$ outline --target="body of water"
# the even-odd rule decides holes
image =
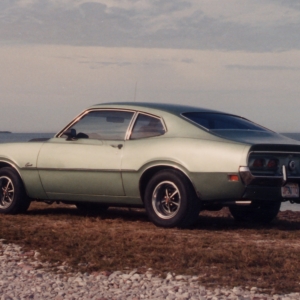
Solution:
[[[32,139],[41,138],[49,138],[53,137],[56,133],[0,133],[0,143],[19,142],[26,142]],[[300,204],[292,204],[289,202],[284,202],[286,203],[282,203],[281,210],[283,211],[285,210],[300,211]],[[294,139],[300,141],[300,133],[283,133],[283,135]]]
[[[32,139],[39,138],[50,138],[54,136],[56,134],[54,133],[0,133],[0,143],[20,142],[26,142]]]

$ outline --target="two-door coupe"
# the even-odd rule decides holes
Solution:
[[[280,208],[281,202],[289,200],[299,203],[300,163],[300,143],[271,131],[244,118],[230,114],[190,106],[150,103],[109,103],[96,105],[85,110],[51,139],[20,143],[0,144],[0,213],[24,213],[32,200],[49,202],[56,201],[77,205],[80,210],[104,210],[110,206],[121,206],[144,207],[151,221],[159,226],[168,227],[178,226],[185,227],[195,223],[201,209],[215,210],[228,206],[235,220],[269,222],[275,218]]]

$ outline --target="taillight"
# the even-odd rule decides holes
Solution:
[[[277,159],[270,159],[267,163],[267,168],[272,169],[274,169],[278,167],[279,160]]]
[[[265,163],[265,159],[258,158],[254,160],[252,164],[252,167],[256,168],[260,168],[264,167]]]
[[[263,171],[272,171],[272,172],[277,170],[279,165],[279,159],[272,157],[266,157],[264,158],[260,157],[256,157],[258,158],[253,158],[250,162],[249,168],[255,169]]]

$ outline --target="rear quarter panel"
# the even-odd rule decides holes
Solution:
[[[194,138],[167,138],[163,137],[126,141],[124,149],[124,156],[122,162],[122,173],[125,192],[127,196],[136,196],[139,192],[137,183],[145,170],[154,166],[169,166],[179,169],[189,177],[199,197],[204,200],[237,198],[241,196],[245,186],[240,182],[229,182],[228,178],[228,174],[238,174],[239,166],[247,166],[247,157],[250,146],[243,144],[231,142],[224,142]]]

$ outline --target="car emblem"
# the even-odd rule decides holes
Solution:
[[[294,162],[293,160],[289,162],[289,166],[288,164],[290,170],[295,170],[296,166],[295,160]]]

